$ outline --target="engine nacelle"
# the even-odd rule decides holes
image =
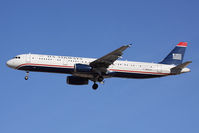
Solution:
[[[87,85],[88,84],[88,80],[89,79],[80,77],[74,76],[68,76],[67,79],[67,83],[73,85]]]
[[[77,72],[83,73],[86,72],[91,72],[92,71],[92,67],[88,65],[84,64],[75,64],[74,71]]]

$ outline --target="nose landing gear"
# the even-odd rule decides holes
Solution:
[[[26,72],[26,75],[24,79],[27,80],[28,80],[29,76],[29,72]]]

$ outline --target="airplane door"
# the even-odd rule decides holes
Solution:
[[[26,57],[26,61],[27,63],[31,63],[31,54],[27,54]]]
[[[159,64],[157,66],[157,72],[160,73],[162,72],[162,66],[163,65]]]
[[[67,59],[63,59],[63,65],[67,66],[68,64],[68,60]]]

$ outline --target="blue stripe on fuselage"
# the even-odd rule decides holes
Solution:
[[[148,74],[138,73],[134,73],[120,72],[111,72],[109,75],[113,77],[128,78],[135,78],[140,79],[151,78],[162,77],[166,75],[162,75]]]
[[[23,66],[18,69],[20,70],[30,71],[39,72],[43,72],[56,73],[60,73],[71,74],[75,71],[74,70],[73,68],[68,68],[54,67],[39,66]]]

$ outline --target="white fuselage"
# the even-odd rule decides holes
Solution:
[[[49,55],[31,54],[23,54],[15,57],[7,62],[7,65],[12,68],[20,70],[29,71],[50,72],[71,74],[76,76],[85,77],[91,78],[89,74],[85,73],[75,73],[74,68],[75,64],[86,64],[88,65],[93,61],[97,59],[93,58],[85,58],[79,57],[61,56]],[[108,69],[107,69],[110,74],[105,75],[105,77],[113,77],[134,78],[147,78],[160,77],[164,76],[171,75],[171,73],[170,69],[176,66],[174,65],[170,65],[151,63],[139,62],[127,61],[123,61],[119,60],[114,62],[114,64],[110,65]],[[191,70],[187,68],[184,68],[181,72],[181,73],[188,72]]]

